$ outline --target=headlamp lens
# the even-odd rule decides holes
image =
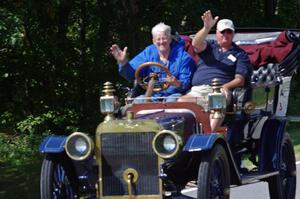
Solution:
[[[169,152],[173,151],[176,147],[176,141],[173,136],[167,135],[163,140],[163,146],[165,150]]]
[[[65,149],[67,154],[71,159],[76,160],[83,160],[87,158],[91,153],[94,147],[94,145],[91,138],[87,135],[85,133],[79,132],[73,132],[66,140],[65,145]]]
[[[83,138],[79,138],[75,141],[74,145],[75,143],[75,149],[78,153],[83,154],[87,151],[88,147],[86,142]]]

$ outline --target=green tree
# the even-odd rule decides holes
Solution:
[[[202,26],[201,15],[205,10],[209,9],[222,18],[230,18],[234,20],[237,27],[261,26],[270,27],[299,28],[300,24],[298,15],[300,7],[298,0],[274,1],[275,12],[266,10],[270,2],[265,0],[225,0],[191,0],[183,2],[178,0],[146,0],[142,1],[134,0],[56,0],[52,1],[40,0],[3,0],[0,5],[0,98],[1,102],[0,111],[0,128],[17,130],[20,134],[29,133],[29,125],[37,129],[31,133],[40,135],[44,132],[53,133],[70,133],[76,126],[83,131],[93,132],[96,125],[101,119],[98,106],[99,97],[103,83],[109,81],[126,85],[131,85],[119,76],[115,62],[109,54],[109,48],[113,43],[117,43],[123,47],[128,46],[131,58],[151,42],[151,27],[159,22],[163,21],[171,25],[173,29],[179,32],[196,31]],[[119,89],[117,94],[121,95],[123,90]]]

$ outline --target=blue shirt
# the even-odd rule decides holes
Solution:
[[[235,78],[235,74],[239,74],[245,78],[245,86],[250,81],[251,69],[251,65],[248,56],[245,51],[240,48],[234,43],[232,47],[228,50],[226,52],[222,52],[220,47],[217,42],[218,41],[212,40],[207,40],[207,48],[203,52],[199,53],[199,60],[198,67],[193,77],[192,82],[193,86],[203,85],[205,84],[210,85],[213,78],[219,78],[222,84],[229,82]]]
[[[140,53],[131,60],[124,66],[119,65],[119,71],[121,75],[125,78],[129,80],[134,80],[134,73],[138,66],[146,62],[157,62],[167,67],[171,74],[182,83],[180,87],[171,86],[166,90],[155,93],[152,95],[157,97],[162,96],[168,96],[175,93],[180,93],[182,94],[190,88],[192,75],[196,68],[196,64],[192,58],[188,53],[184,51],[184,40],[182,39],[177,42],[173,41],[171,44],[171,48],[168,60],[168,63],[163,63],[160,59],[158,51],[154,44],[148,46]],[[144,67],[145,70],[140,71],[140,76],[146,76],[150,74],[148,73],[155,72],[162,72],[163,70],[156,66]],[[164,78],[167,76],[166,73],[162,73],[158,78]]]

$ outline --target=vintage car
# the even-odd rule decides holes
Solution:
[[[213,92],[208,95],[208,109],[206,110],[194,103],[188,102],[159,102],[131,103],[132,99],[129,95],[125,105],[120,106],[112,83],[106,82],[103,88],[103,94],[100,98],[100,108],[102,113],[106,115],[104,121],[99,124],[94,135],[78,131],[65,136],[50,136],[44,139],[40,146],[40,151],[44,156],[41,172],[40,185],[42,199],[57,198],[105,198],[109,199],[126,198],[184,198],[183,190],[189,185],[197,188],[197,199],[203,199],[230,198],[230,188],[236,186],[263,181],[268,182],[270,199],[294,199],[296,187],[296,170],[294,149],[290,136],[286,131],[287,119],[286,115],[291,79],[300,64],[300,44],[299,32],[278,30],[245,30],[236,33],[235,42],[246,50],[253,64],[254,69],[250,86],[236,89],[232,92],[232,103],[227,107],[220,89],[220,83],[217,78],[212,82]],[[155,74],[151,74],[147,81],[139,77],[139,72],[141,68],[154,65],[162,68],[168,73],[167,69],[157,63],[145,63],[140,66],[135,75],[140,85],[148,91],[155,91],[166,88],[166,83],[156,83]],[[223,114],[227,114],[222,126],[212,133],[209,122],[208,113],[212,113],[216,118]],[[185,36],[187,43],[193,35]],[[285,41],[277,41],[282,35]],[[263,53],[268,57],[262,58]]]

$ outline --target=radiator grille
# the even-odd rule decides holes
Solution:
[[[138,180],[135,184],[133,191],[134,195],[159,195],[158,160],[152,148],[152,141],[155,134],[153,132],[149,133],[138,133],[106,133],[101,135],[101,144],[102,166],[102,184],[103,196],[118,195],[128,195],[128,188],[123,179],[123,172],[128,168],[133,168],[138,172],[139,176]]]

